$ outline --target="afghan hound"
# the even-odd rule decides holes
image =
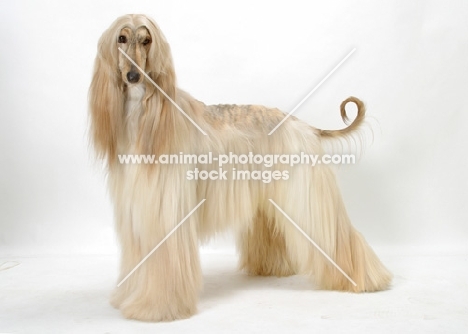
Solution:
[[[195,313],[202,282],[199,254],[199,244],[226,230],[231,230],[236,236],[241,268],[249,274],[284,276],[296,274],[307,275],[318,288],[356,292],[368,292],[388,289],[392,277],[361,235],[351,225],[331,167],[325,164],[288,163],[280,159],[305,153],[324,156],[324,142],[353,135],[363,121],[365,112],[363,103],[357,98],[350,97],[341,104],[341,118],[347,119],[345,105],[350,101],[358,106],[357,118],[343,130],[322,130],[314,128],[294,117],[289,118],[269,135],[287,115],[279,110],[256,105],[205,105],[177,87],[170,47],[156,23],[145,15],[126,15],[119,18],[100,37],[89,96],[90,110],[90,137],[97,157],[104,161],[115,217],[115,224],[121,248],[120,284],[112,294],[111,303],[127,318],[151,321],[167,321],[189,317]],[[120,158],[125,155],[161,157],[153,163],[123,163]],[[251,157],[275,157],[270,164],[241,160]],[[167,157],[182,158],[176,163],[163,163]],[[230,157],[222,166],[217,157]],[[217,158],[205,160],[201,156]]]

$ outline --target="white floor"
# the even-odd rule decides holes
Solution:
[[[464,251],[447,252],[443,255],[433,255],[436,252],[377,250],[382,259],[395,275],[392,289],[384,292],[365,294],[356,294],[314,290],[306,278],[297,276],[287,278],[265,277],[250,277],[236,271],[236,256],[232,254],[202,254],[205,285],[200,300],[198,313],[190,319],[168,323],[147,323],[125,320],[120,313],[109,305],[108,296],[115,282],[118,263],[117,256],[19,257],[0,258],[0,333],[237,333],[355,333],[468,333],[468,253]]]

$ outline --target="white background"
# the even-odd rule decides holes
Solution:
[[[462,245],[468,236],[467,183],[467,127],[468,114],[466,98],[468,86],[468,3],[464,1],[280,1],[115,1],[39,2],[13,1],[0,3],[0,154],[0,254],[4,256],[36,254],[112,254],[116,253],[111,210],[100,165],[92,161],[87,139],[87,95],[98,38],[117,16],[128,13],[146,13],[156,20],[172,46],[179,86],[206,103],[254,103],[290,110],[354,47],[357,51],[295,114],[318,128],[342,128],[338,113],[339,102],[353,94],[366,102],[374,140],[368,144],[358,164],[340,169],[338,173],[344,199],[353,222],[373,246],[399,247],[418,246],[436,251],[441,247]],[[224,240],[211,247],[215,249],[230,249],[233,245]]]

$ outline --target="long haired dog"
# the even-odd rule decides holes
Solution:
[[[318,130],[293,117],[286,120],[271,136],[267,135],[286,115],[281,111],[260,106],[216,105],[208,106],[177,88],[170,47],[155,22],[143,15],[127,15],[117,19],[100,39],[90,93],[91,138],[97,155],[106,162],[110,192],[114,206],[117,232],[122,250],[119,282],[202,201],[206,200],[157,250],[114,291],[111,303],[128,318],[152,321],[168,321],[194,315],[202,283],[198,244],[230,228],[236,233],[241,268],[250,274],[285,276],[295,274],[308,275],[320,288],[357,292],[379,291],[388,288],[392,277],[359,233],[351,225],[332,171],[325,165],[300,164],[292,166],[275,161],[272,166],[246,164],[233,160],[222,166],[227,172],[227,178],[216,180],[186,179],[195,169],[220,172],[217,162],[192,161],[175,164],[121,164],[117,156],[125,154],[164,156],[190,154],[219,156],[226,154],[282,155],[304,153],[322,155],[324,141],[351,135],[363,120],[365,111],[362,102],[352,97],[341,104],[341,117],[346,120],[345,104],[351,101],[358,106],[357,118],[344,130]],[[276,170],[289,177],[269,182],[264,180],[230,177],[236,171],[267,173]],[[273,200],[357,285],[352,284],[268,199]],[[119,47],[204,131],[206,136],[119,51]]]

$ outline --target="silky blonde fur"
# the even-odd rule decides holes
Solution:
[[[202,282],[198,247],[216,234],[228,230],[236,232],[241,266],[248,274],[285,276],[295,274],[307,275],[319,288],[357,292],[367,292],[388,289],[392,277],[362,237],[351,225],[332,171],[328,165],[298,165],[293,167],[274,165],[271,170],[288,170],[289,179],[269,182],[246,180],[190,181],[185,178],[187,171],[197,168],[218,170],[218,165],[176,164],[119,164],[118,154],[177,154],[181,152],[192,154],[248,154],[296,154],[301,151],[320,155],[324,153],[322,146],[324,140],[352,135],[363,120],[365,111],[363,103],[355,98],[346,99],[341,106],[341,117],[346,120],[345,103],[352,102],[358,106],[358,117],[344,130],[318,130],[292,116],[269,137],[268,133],[286,116],[281,111],[260,106],[206,105],[177,88],[170,47],[155,22],[143,15],[127,15],[117,19],[103,34],[99,41],[94,73],[90,89],[90,136],[97,155],[106,163],[110,193],[114,204],[115,224],[121,247],[120,282],[202,199],[206,199],[203,205],[138,268],[113,294],[111,302],[127,318],[149,321],[167,321],[189,317],[195,313]],[[270,202],[271,197],[358,285],[353,285],[321,255]],[[119,46],[208,134],[203,134],[181,113],[142,75],[136,81],[135,67],[118,51]],[[222,168],[268,170],[262,165],[243,165],[231,164]]]

